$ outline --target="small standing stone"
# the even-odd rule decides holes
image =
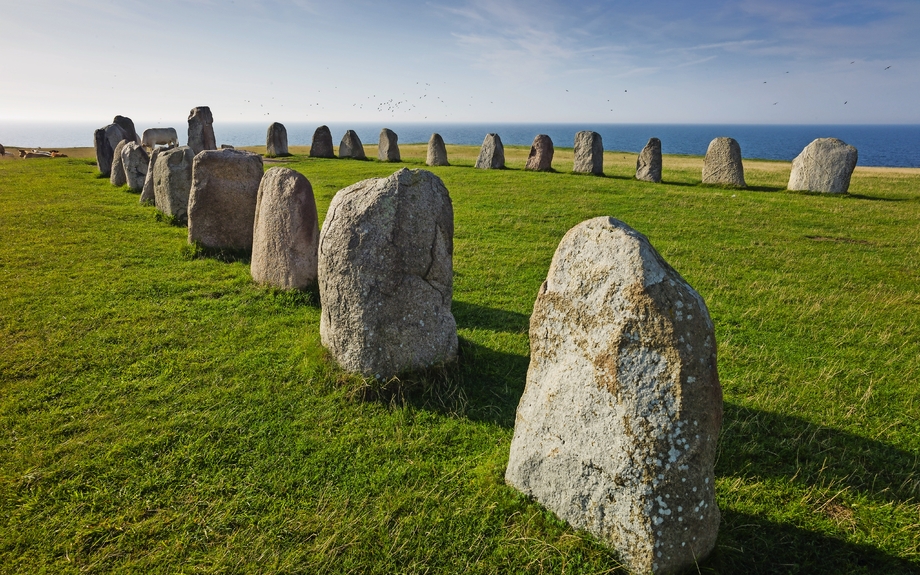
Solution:
[[[398,146],[398,137],[396,133],[387,128],[383,128],[379,136],[378,157],[379,161],[392,162],[399,162],[401,158]]]
[[[442,181],[429,171],[403,169],[387,178],[365,180],[339,191],[332,200],[320,234],[319,255],[319,286],[322,308],[320,331],[322,342],[343,368],[349,371],[384,378],[403,372],[427,367],[456,359],[458,344],[456,324],[451,312],[452,292],[453,213],[450,197]]]
[[[362,142],[354,130],[347,130],[340,144],[339,151],[339,158],[349,158],[363,160],[367,159]]]
[[[94,143],[98,169],[102,175],[107,177],[111,175],[112,164],[114,157],[114,151],[119,142],[126,139],[126,135],[123,129],[116,124],[111,124],[103,128],[97,129],[94,133]]]
[[[636,168],[636,178],[639,180],[660,183],[662,179],[662,162],[661,141],[657,138],[651,138],[638,156]]]
[[[433,133],[428,143],[426,161],[426,165],[431,166],[447,166],[449,165],[446,148],[443,138],[437,133]]]
[[[6,155],[5,147],[1,144],[0,145],[0,156],[2,156]]]
[[[836,138],[820,138],[813,141],[793,160],[791,172],[787,189],[792,190],[811,191],[838,194],[847,193],[852,174],[858,161],[858,153],[856,148]]]
[[[156,200],[154,181],[154,176],[156,163],[159,153],[164,148],[155,147],[150,155],[146,174],[141,195],[139,201],[140,203],[145,204],[151,203],[155,204]]]
[[[492,133],[488,133],[484,140],[475,167],[481,169],[505,169],[505,161],[503,147],[501,140],[498,134]]]
[[[326,125],[322,125],[315,130],[312,140],[309,156],[321,158],[334,158],[335,156],[331,131]]]
[[[599,133],[591,131],[581,131],[576,134],[574,144],[574,160],[573,171],[579,173],[591,173],[597,175],[603,175],[603,156],[604,152],[602,138]]]
[[[128,142],[127,140],[121,140],[116,146],[113,152],[113,158],[110,176],[110,183],[114,186],[120,187],[126,185],[127,181],[122,156],[122,150]]]
[[[207,150],[217,150],[216,140],[213,128],[213,116],[208,106],[194,107],[190,112],[188,120],[188,146],[191,147],[196,155],[202,151]]]
[[[116,115],[113,120],[113,123],[118,125],[125,131],[125,139],[129,142],[140,143],[140,141],[133,122],[130,118],[120,115]]]
[[[530,323],[531,356],[524,393],[519,403],[505,481],[536,500],[576,528],[585,529],[615,549],[631,573],[675,573],[706,557],[715,545],[720,518],[714,495],[714,467],[717,440],[722,420],[722,395],[717,372],[714,327],[702,297],[659,255],[646,238],[622,222],[608,217],[597,217],[575,226],[561,240],[537,297]]]
[[[267,155],[271,157],[280,156],[286,156],[290,155],[288,149],[288,139],[285,126],[275,121],[268,127],[266,139],[266,145]]]
[[[724,137],[720,137],[712,140],[708,147],[702,171],[702,184],[716,184],[740,187],[746,187],[740,146],[735,139]]]
[[[132,191],[141,192],[144,186],[150,159],[144,147],[136,142],[129,142],[122,148],[121,155],[127,185]]]
[[[219,149],[234,149],[236,148],[232,145],[228,144],[220,144]]]
[[[179,224],[184,225],[188,222],[188,210],[193,171],[194,151],[188,146],[182,146],[168,149],[159,148],[154,151],[155,162],[154,166],[153,183],[155,202],[157,209],[165,214],[173,216]]]
[[[548,135],[540,134],[534,140],[527,160],[525,166],[525,170],[538,171],[550,171],[554,153],[554,149],[552,141]]]
[[[251,152],[238,150],[211,150],[199,153],[194,157],[191,189],[188,206],[189,243],[198,242],[208,248],[252,251],[254,221],[259,188],[263,173],[262,157]]]
[[[316,205],[310,182],[301,174],[288,168],[275,167],[266,171],[260,183],[255,216],[251,265],[251,275],[257,283],[270,285],[283,289],[304,289],[317,282],[317,256],[319,229]]]

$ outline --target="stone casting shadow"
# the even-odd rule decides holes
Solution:
[[[529,316],[520,313],[482,306],[476,304],[454,300],[452,304],[452,311],[459,328],[492,330],[497,332],[518,333],[527,333],[529,329]]]

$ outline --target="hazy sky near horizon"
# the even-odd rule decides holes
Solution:
[[[920,123],[920,2],[913,0],[707,0],[582,1],[576,5],[559,0],[405,0],[400,2],[304,0],[64,0],[52,3],[0,0],[0,38],[7,56],[0,60],[0,120],[95,121],[104,125],[117,113],[147,124],[184,120],[193,106],[210,105],[216,121],[363,122],[830,123]]]

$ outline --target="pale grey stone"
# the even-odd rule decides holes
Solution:
[[[191,147],[196,155],[205,150],[217,150],[216,140],[213,128],[213,117],[209,107],[205,106],[192,108],[188,120],[188,146]]]
[[[398,144],[398,137],[396,133],[387,128],[383,128],[379,136],[378,155],[378,160],[386,162],[399,162],[401,159]]]
[[[347,130],[341,141],[339,148],[339,158],[348,158],[364,160],[367,159],[362,142],[355,131],[351,130]]]
[[[120,187],[125,185],[127,181],[123,162],[122,151],[127,143],[127,140],[122,140],[115,146],[113,153],[113,158],[110,176],[110,183],[114,186]]]
[[[322,125],[315,130],[312,140],[309,156],[323,158],[334,158],[335,156],[332,137],[330,129],[326,126]]]
[[[165,148],[155,147],[151,153],[141,195],[139,202],[143,204],[153,203],[155,206],[156,200],[154,178],[156,162],[160,151]],[[190,185],[190,177],[189,179],[189,187]]]
[[[114,151],[119,142],[126,139],[126,135],[123,129],[116,124],[111,124],[103,128],[97,129],[94,133],[94,144],[98,170],[103,176],[110,177],[114,158]]]
[[[497,133],[489,133],[485,138],[475,165],[476,168],[485,169],[505,169],[505,161],[502,141]]]
[[[339,191],[332,200],[320,234],[319,253],[319,286],[322,308],[320,331],[322,342],[343,368],[349,371],[383,378],[453,360],[457,357],[458,340],[455,320],[451,312],[452,292],[453,213],[450,197],[442,181],[429,171],[403,169],[386,178],[365,180]]]
[[[533,498],[574,527],[588,531],[617,551],[631,573],[675,573],[706,557],[715,545],[720,517],[714,495],[714,464],[722,414],[722,396],[717,373],[714,327],[703,299],[664,261],[644,236],[620,221],[606,216],[585,221],[571,229],[560,242],[536,301],[530,323],[530,361],[524,393],[518,406],[506,477],[508,483]]]
[[[188,222],[188,211],[191,183],[192,185],[194,150],[188,146],[183,146],[166,149],[160,147],[154,151],[155,161],[153,169],[153,185],[155,202],[157,209],[165,214],[173,216],[177,223],[184,225]]]
[[[836,138],[820,138],[811,142],[793,161],[788,186],[789,190],[811,191],[838,194],[847,193],[852,174],[858,161],[858,153],[856,148]]]
[[[735,139],[724,137],[720,137],[712,140],[708,147],[704,162],[702,173],[702,183],[711,184],[728,185],[738,187],[746,187],[740,146]]]
[[[603,175],[603,160],[604,152],[602,138],[599,133],[591,131],[581,131],[576,134],[574,142],[574,160],[573,171],[579,173],[591,173],[597,175]]]
[[[144,186],[149,164],[150,158],[143,146],[135,142],[129,142],[121,149],[121,157],[127,185],[130,189],[137,192],[141,192]]]
[[[525,170],[538,171],[550,171],[552,168],[552,161],[554,153],[554,147],[551,139],[548,135],[540,134],[535,137],[527,160],[525,166]]]
[[[268,127],[266,138],[266,145],[267,155],[271,157],[280,156],[286,156],[290,155],[288,149],[288,139],[286,129],[282,124],[275,122]]]
[[[449,166],[446,148],[443,138],[437,133],[433,133],[428,143],[426,159],[426,165],[431,166]]]
[[[194,157],[191,189],[188,205],[189,243],[199,242],[205,248],[251,251],[252,247],[256,205],[260,183],[263,175],[263,162],[261,156],[247,151],[225,149],[204,151]]]
[[[311,185],[304,175],[288,168],[274,167],[266,171],[260,183],[255,216],[251,265],[251,274],[255,282],[285,289],[304,289],[317,282],[317,256],[319,229],[316,205]]]
[[[662,179],[662,160],[661,143],[658,138],[651,138],[638,156],[636,167],[636,178],[639,180],[660,183]]]

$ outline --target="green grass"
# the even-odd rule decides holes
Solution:
[[[556,173],[523,172],[527,148],[507,147],[508,171],[474,170],[476,148],[449,147],[451,167],[433,168],[451,191],[455,213],[454,310],[462,343],[459,365],[377,388],[337,370],[322,352],[318,332],[320,313],[316,293],[285,293],[252,285],[246,259],[205,257],[186,243],[187,229],[171,225],[126,189],[113,188],[86,159],[0,161],[0,573],[617,573],[616,556],[585,533],[575,532],[502,482],[514,420],[528,365],[528,317],[555,248],[565,231],[586,218],[611,214],[641,231],[706,300],[716,326],[725,416],[716,471],[718,502],[723,514],[717,550],[699,571],[725,573],[920,573],[920,173],[857,171],[848,197],[786,193],[789,164],[746,161],[747,191],[699,186],[699,158],[665,157],[664,185],[633,181],[634,155],[608,153],[606,178],[571,174],[571,151],[557,150]],[[424,146],[404,146],[401,164],[293,157],[282,162],[310,178],[322,220],[334,192],[361,179],[388,175],[401,166],[423,168]]]

